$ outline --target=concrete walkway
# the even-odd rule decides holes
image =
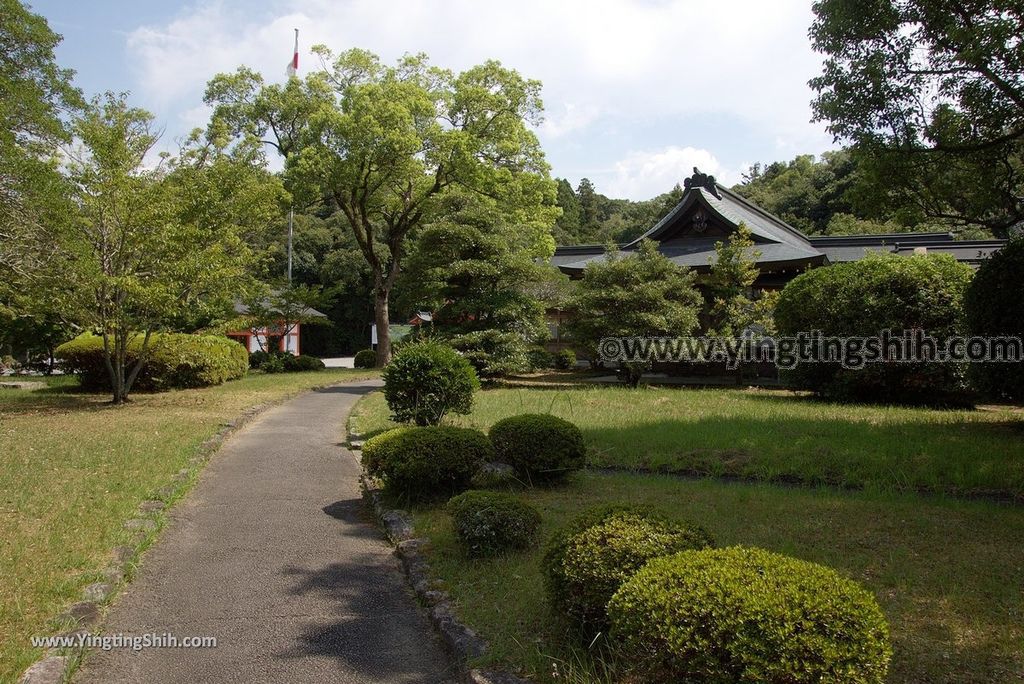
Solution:
[[[163,649],[93,651],[74,682],[135,682],[183,684],[201,682],[320,682],[431,683],[455,681],[455,670],[405,584],[396,560],[364,509],[357,482],[360,467],[351,453],[339,445],[350,406],[375,385],[368,383],[312,391],[268,412],[228,440],[212,459],[194,490],[169,513],[169,525],[146,555],[139,574],[111,610],[102,628],[104,635],[149,633],[217,637],[216,649]]]

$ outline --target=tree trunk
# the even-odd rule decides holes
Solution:
[[[377,329],[377,340],[376,361],[378,369],[383,367],[391,360],[391,345],[389,329],[389,290],[378,287],[375,291],[375,321]]]

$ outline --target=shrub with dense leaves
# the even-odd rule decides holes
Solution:
[[[263,350],[258,350],[250,353],[249,356],[249,367],[252,369],[257,369],[273,355]]]
[[[467,491],[449,500],[446,509],[453,519],[454,532],[469,556],[482,557],[498,555],[511,550],[518,550],[530,547],[534,543],[542,519],[535,508],[511,494],[491,491]]]
[[[389,438],[378,452],[370,457],[370,466],[392,493],[405,498],[420,500],[449,496],[467,489],[473,476],[482,464],[493,459],[494,452],[486,435],[476,430],[446,426],[408,428]]]
[[[397,422],[412,422],[421,426],[438,424],[447,413],[467,414],[471,411],[474,392],[479,389],[479,381],[472,366],[452,348],[435,342],[425,341],[411,344],[401,349],[383,370],[384,396]]]
[[[1024,337],[1024,267],[1024,237],[1017,237],[995,254],[981,264],[966,294],[965,300],[966,318],[970,334],[987,337]],[[990,363],[976,363],[971,365],[971,378],[980,392],[995,399],[1018,401],[1024,398],[1024,362],[994,362]]]
[[[480,378],[494,378],[527,371],[531,368],[527,342],[517,333],[488,329],[463,334],[451,337],[448,342],[455,349],[472,365]]]
[[[286,372],[300,372],[317,371],[325,369],[325,364],[318,358],[308,355],[300,355],[284,354],[283,359],[284,367]]]
[[[282,373],[286,372],[285,362],[281,354],[269,354],[266,358],[259,366],[259,370],[265,373],[270,374]]]
[[[882,684],[892,653],[886,619],[871,593],[827,567],[754,548],[734,547],[686,552],[653,560],[622,584],[607,606],[612,636],[635,682],[764,682],[770,684],[795,684],[828,682],[858,684]]]
[[[682,551],[706,548],[712,544],[710,536],[700,527],[670,520],[648,509],[622,506],[610,506],[585,513],[551,541],[543,562],[546,588],[552,602],[589,635],[605,629],[607,625],[606,605],[619,586],[652,559]]]
[[[361,463],[369,475],[380,478],[384,470],[384,465],[389,459],[398,436],[405,432],[415,428],[407,427],[398,427],[372,437],[365,442],[361,451]]]
[[[147,391],[160,391],[169,389],[201,387],[220,384],[244,376],[249,368],[249,354],[242,345],[228,338],[214,335],[197,335],[170,333],[154,333],[151,337],[146,361],[132,388]],[[62,361],[65,370],[77,375],[83,388],[89,391],[110,391],[110,380],[104,359],[102,336],[86,333],[56,348],[55,356]],[[143,336],[139,335],[128,344],[127,367],[133,368],[142,346]]]
[[[972,276],[971,268],[944,254],[904,256],[887,254],[869,256],[861,260],[815,269],[797,277],[784,288],[775,310],[775,318],[780,334],[788,336],[819,331],[826,337],[874,337],[887,330],[900,336],[905,330],[918,330],[939,340],[964,333],[963,310],[964,295]],[[965,364],[888,362],[866,364],[860,368],[843,368],[837,363],[803,362],[787,374],[790,385],[842,400],[941,405],[960,405],[968,402]]]
[[[570,370],[575,368],[577,363],[577,357],[574,351],[570,349],[562,349],[554,355],[554,364],[556,369],[563,370]]]
[[[554,356],[542,346],[532,346],[527,351],[527,357],[530,369],[535,370],[547,369],[552,367],[554,363]]]
[[[573,423],[549,414],[523,414],[500,420],[491,427],[489,434],[499,461],[511,465],[521,478],[529,482],[548,482],[560,480],[584,464],[586,449],[581,431]]]
[[[376,367],[376,352],[371,349],[363,349],[356,353],[353,364],[355,369],[370,369]]]

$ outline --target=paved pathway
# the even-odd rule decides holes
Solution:
[[[104,634],[172,633],[176,636],[216,636],[217,649],[178,649],[114,650],[90,653],[75,682],[134,682],[186,684],[202,682],[315,682],[432,683],[454,681],[454,672],[428,622],[405,587],[397,562],[363,507],[357,482],[359,466],[352,454],[340,446],[344,421],[353,403],[373,386],[369,383],[312,391],[268,412],[228,440],[209,463],[195,489],[169,513],[169,525],[145,557],[139,574],[110,612],[102,628]]]

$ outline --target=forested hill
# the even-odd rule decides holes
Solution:
[[[853,155],[846,150],[825,153],[818,158],[813,155],[800,155],[790,161],[754,165],[732,189],[809,235],[832,235],[950,230],[952,226],[929,221],[915,211],[899,206],[870,189]],[[680,184],[651,200],[637,201],[609,198],[599,193],[590,180],[583,179],[575,191],[567,180],[559,178],[558,201],[564,212],[553,232],[559,245],[623,243],[642,235],[677,204],[683,193]],[[958,229],[960,237],[991,237],[986,231],[978,228]]]

